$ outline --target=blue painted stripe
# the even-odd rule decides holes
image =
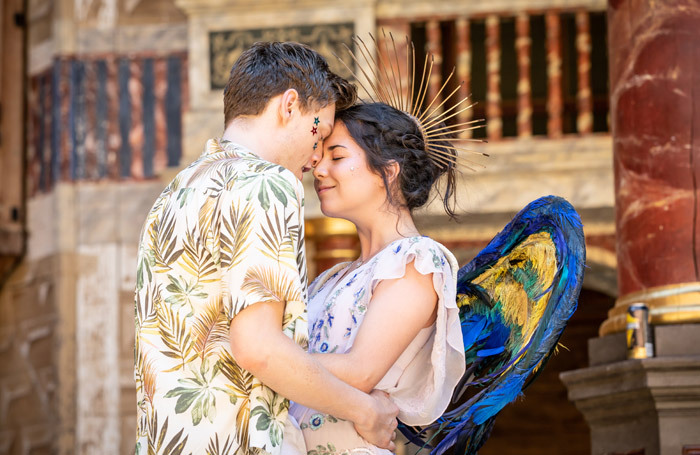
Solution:
[[[95,129],[96,127],[96,148],[97,172],[99,178],[105,177],[108,173],[107,164],[107,126],[108,106],[107,83],[108,73],[106,61],[102,60],[96,61],[97,79],[96,117]]]
[[[40,108],[37,116],[38,124],[38,130],[36,148],[36,153],[40,164],[39,187],[40,191],[45,191],[48,189],[46,180],[47,172],[47,164],[45,158],[44,148],[45,134],[45,123],[47,107],[46,92],[46,87],[50,82],[48,75],[40,77],[38,80],[39,86],[39,102]]]
[[[155,88],[154,65],[153,59],[149,58],[144,60],[143,67],[142,81],[143,91],[143,118],[144,144],[142,153],[144,177],[152,177],[154,174],[155,132]]]
[[[181,117],[182,113],[181,98],[181,68],[182,62],[179,57],[169,57],[167,61],[167,91],[165,101],[167,140],[167,166],[178,166],[182,155],[181,137],[182,131]]]
[[[60,146],[61,104],[60,89],[61,61],[56,59],[54,62],[52,76],[52,110],[51,133],[51,153],[50,162],[53,184],[60,182]]]
[[[121,145],[119,155],[120,175],[128,178],[131,174],[131,149],[129,141],[129,135],[131,128],[132,121],[131,116],[131,103],[129,89],[128,90],[130,75],[130,61],[125,58],[119,60],[118,76],[119,96],[119,126],[121,141]]]

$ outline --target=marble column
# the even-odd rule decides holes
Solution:
[[[700,443],[700,281],[698,269],[698,174],[700,170],[700,114],[700,4],[695,0],[609,0],[608,25],[611,94],[611,117],[613,141],[619,299],[600,328],[601,337],[589,340],[589,368],[563,373],[561,378],[568,388],[569,398],[584,415],[591,429],[592,454],[625,454],[664,455],[697,453]],[[655,358],[626,359],[626,311],[633,302],[645,302],[649,308],[655,343]]]
[[[625,312],[630,303],[641,300],[650,306],[652,323],[700,322],[700,227],[698,223],[698,181],[700,174],[700,5],[696,0],[668,1],[650,1],[610,0],[608,12],[611,97],[611,119],[614,142],[614,151],[619,299],[609,318],[601,327],[602,335],[625,329]]]

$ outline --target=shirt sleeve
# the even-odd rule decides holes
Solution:
[[[285,302],[285,323],[290,315],[304,310],[305,291],[299,267],[299,252],[303,234],[302,201],[303,193],[299,193],[300,182],[287,171],[280,172],[274,169],[241,177],[242,185],[235,185],[233,189],[222,196],[221,217],[215,239],[219,249],[224,309],[230,321],[242,310],[257,302]]]

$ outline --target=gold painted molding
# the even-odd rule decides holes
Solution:
[[[626,314],[630,305],[637,302],[644,302],[649,308],[650,324],[669,324],[696,323],[700,322],[700,282],[688,282],[650,288],[625,295],[617,300],[614,307],[608,313],[608,319],[601,324],[598,335],[602,336],[626,330]]]
[[[306,236],[312,238],[319,238],[337,235],[357,235],[354,224],[346,220],[337,218],[322,217],[320,218],[309,219],[305,221],[305,228]]]
[[[334,249],[332,250],[327,250],[321,251],[316,253],[315,258],[316,260],[321,259],[346,259],[351,260],[357,257],[360,251],[356,249]]]

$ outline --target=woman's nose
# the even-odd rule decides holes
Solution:
[[[318,160],[313,166],[313,171],[312,173],[314,177],[318,179],[327,175],[327,172],[326,167],[322,160]]]

